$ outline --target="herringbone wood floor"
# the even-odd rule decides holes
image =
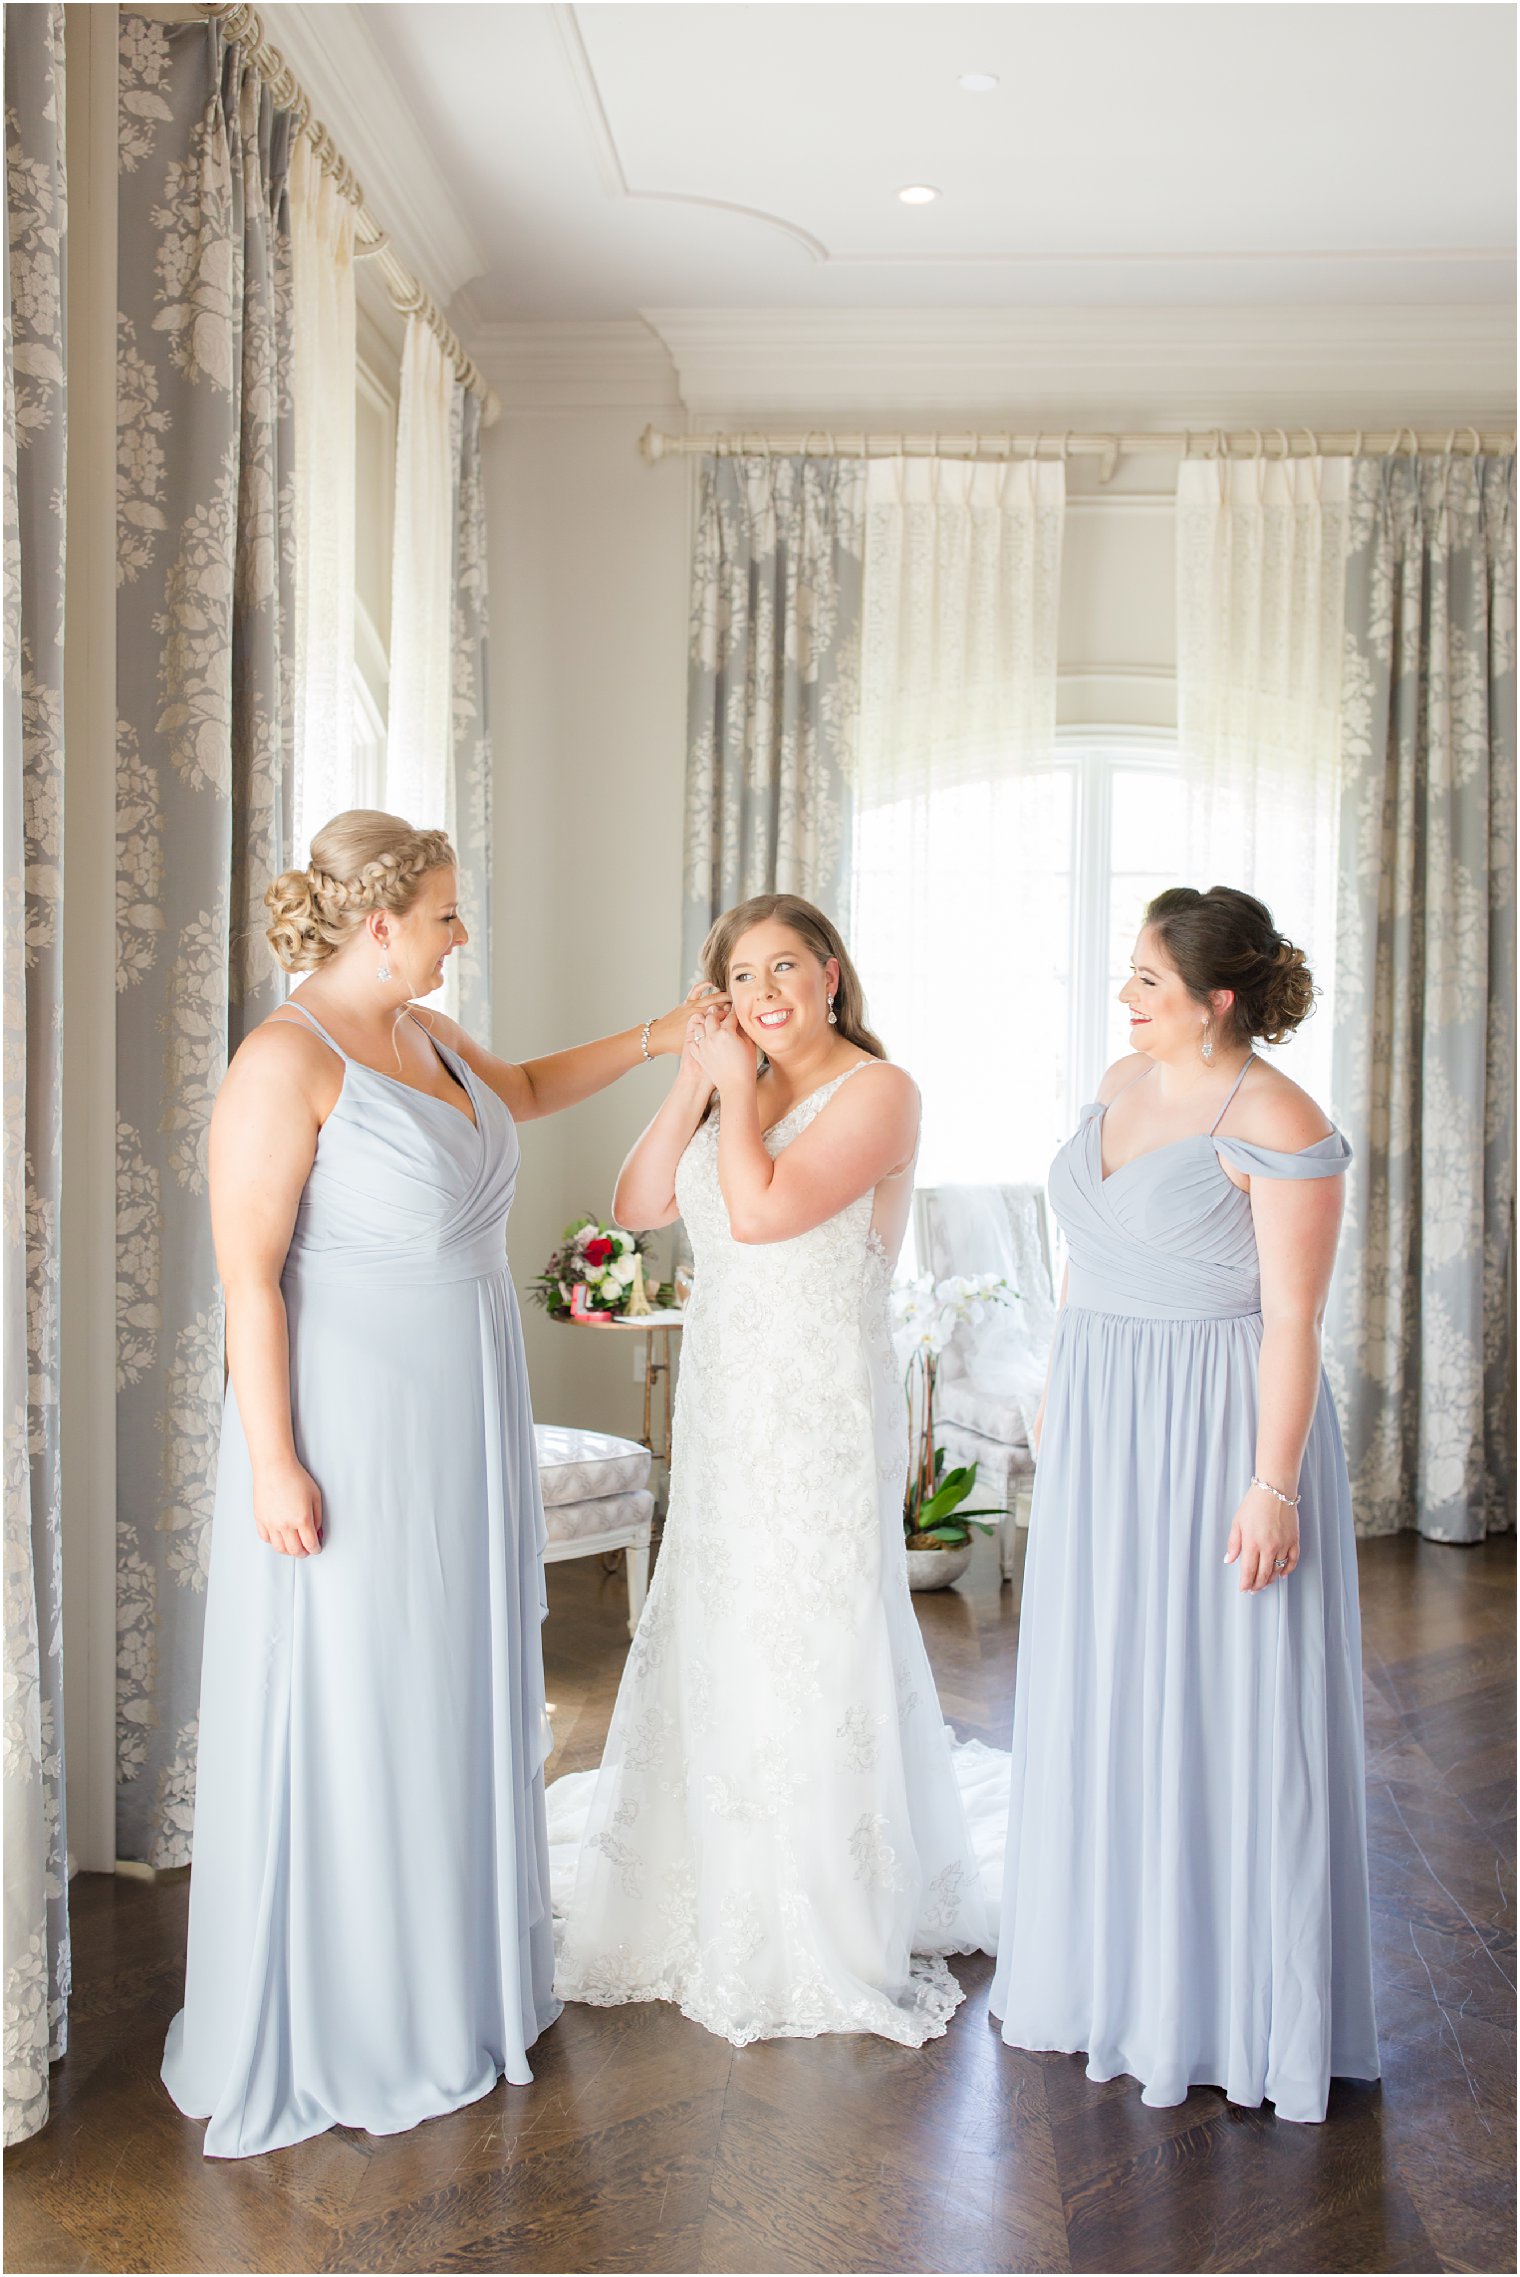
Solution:
[[[72,2052],[55,2073],[51,2124],[6,2157],[6,2268],[18,2271],[1502,2271],[1514,2269],[1514,1543],[1460,1550],[1404,1538],[1363,1547],[1370,1819],[1384,2081],[1379,2088],[1338,2084],[1323,2128],[1293,2127],[1198,2089],[1176,2110],[1146,2110],[1132,2082],[1087,2083],[1080,2058],[1029,2056],[1003,2048],[985,2013],[990,1964],[961,1964],[970,1995],[945,2038],[916,2053],[865,2038],[771,2043],[736,2052],[667,2008],[568,2011],[535,2052],[537,2080],[395,2138],[340,2132],[245,2163],[210,2163],[156,2081],[164,2029],[179,1999],[186,1891],[91,1876],[76,1880]],[[622,1583],[590,1561],[553,1567],[547,1651],[561,1770],[596,1762],[624,1650]],[[989,1544],[963,1586],[920,1605],[946,1711],[963,1732],[1006,1744],[1011,1707],[1018,1592],[998,1587]]]

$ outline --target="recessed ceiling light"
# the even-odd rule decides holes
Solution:
[[[990,92],[996,89],[999,83],[998,75],[986,72],[972,71],[960,75],[958,83],[963,90],[977,93]]]
[[[923,205],[934,201],[941,194],[936,187],[923,184],[905,186],[897,193],[901,202],[911,205]]]

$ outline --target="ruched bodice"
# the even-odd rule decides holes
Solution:
[[[1157,1320],[1249,1317],[1260,1309],[1260,1269],[1249,1195],[1224,1174],[1221,1157],[1245,1174],[1280,1179],[1321,1178],[1345,1173],[1351,1158],[1349,1143],[1335,1130],[1300,1153],[1282,1153],[1215,1133],[1186,1137],[1141,1154],[1104,1177],[1102,1163],[1103,1105],[1085,1106],[1077,1132],[1056,1157],[1050,1176],[1050,1202],[1069,1246],[1068,1304],[1095,1311]]]
[[[432,1042],[472,1105],[473,1121],[458,1107],[344,1055],[343,1090],[320,1131],[314,1163],[301,1199],[285,1269],[287,1277],[347,1278],[396,1284],[466,1279],[505,1268],[505,1231],[521,1156],[516,1127],[504,1104],[452,1050]]]

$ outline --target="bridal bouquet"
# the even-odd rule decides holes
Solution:
[[[605,1226],[587,1215],[566,1226],[559,1247],[531,1286],[531,1296],[555,1318],[572,1319],[637,1317],[673,1299],[674,1289],[668,1289],[647,1266],[647,1253],[639,1238],[621,1228]]]
[[[976,1484],[977,1463],[945,1470],[946,1454],[934,1446],[934,1395],[939,1363],[963,1323],[981,1321],[992,1304],[1017,1301],[1017,1293],[1001,1275],[953,1276],[937,1282],[929,1275],[896,1284],[892,1292],[893,1341],[905,1368],[905,1388],[909,1413],[911,1458],[904,1507],[904,1528],[908,1550],[959,1548],[970,1542],[972,1525],[987,1535],[996,1529],[985,1521],[1007,1515],[1001,1508],[965,1508]]]

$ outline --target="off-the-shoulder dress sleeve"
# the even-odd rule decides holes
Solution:
[[[1300,1152],[1285,1152],[1262,1147],[1219,1133],[1213,1140],[1217,1150],[1229,1159],[1235,1167],[1249,1175],[1285,1179],[1320,1179],[1346,1173],[1353,1159],[1352,1148],[1342,1133],[1335,1129]]]

